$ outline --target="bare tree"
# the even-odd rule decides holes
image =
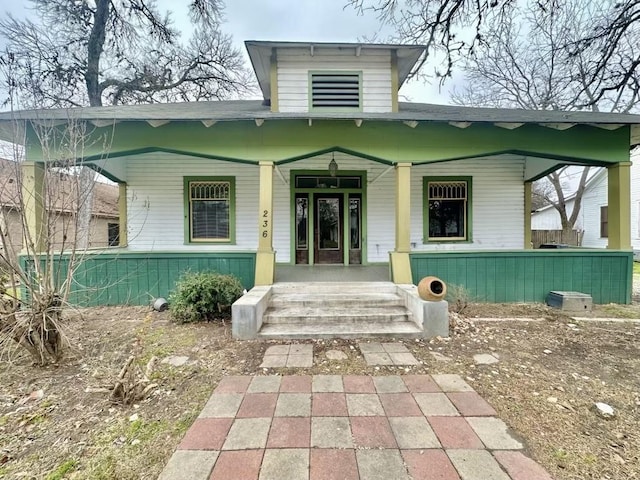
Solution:
[[[588,28],[559,41],[553,47],[556,54],[562,53],[566,56],[577,56],[589,59],[582,74],[585,80],[572,84],[581,86],[577,93],[582,93],[586,85],[590,85],[590,93],[584,97],[584,106],[599,104],[603,98],[628,92],[632,95],[638,95],[638,70],[640,59],[630,48],[640,44],[640,0],[405,0],[347,0],[346,4],[363,13],[370,12],[378,16],[381,22],[391,25],[396,31],[394,40],[405,43],[424,43],[427,47],[427,54],[432,61],[442,59],[442,63],[435,66],[435,73],[442,81],[451,76],[456,62],[476,56],[479,48],[491,47],[492,33],[511,23],[514,12],[524,5],[535,13],[546,28],[553,28],[553,24],[577,11],[577,6],[589,12]],[[425,64],[426,56],[412,73],[416,75]]]
[[[5,61],[10,62],[14,72],[11,88],[41,107],[95,106],[166,101],[184,101],[206,99],[225,99],[246,91],[251,85],[250,77],[239,51],[233,47],[231,37],[222,32],[220,24],[223,6],[220,0],[192,0],[190,4],[191,19],[195,27],[193,35],[184,42],[178,30],[173,27],[170,14],[159,11],[154,0],[81,0],[71,2],[67,0],[29,0],[38,20],[18,19],[10,15],[0,22],[0,34],[7,42]]]
[[[0,352],[4,354],[16,346],[30,354],[34,362],[41,365],[58,361],[69,344],[66,322],[63,313],[71,293],[74,273],[82,261],[83,249],[78,247],[82,232],[80,228],[80,212],[91,196],[75,172],[81,163],[84,150],[99,141],[101,150],[108,151],[108,138],[95,136],[94,128],[70,118],[66,126],[56,126],[43,121],[32,123],[31,127],[42,150],[42,162],[25,169],[25,163],[18,151],[9,159],[3,159],[0,163]],[[21,261],[16,260],[19,252],[23,254]],[[40,223],[34,224],[32,220],[38,218]],[[38,184],[42,188],[31,188]]]
[[[19,19],[9,15],[0,22],[0,35],[8,42],[0,64],[8,72],[5,87],[9,92],[7,98],[19,96],[23,106],[39,108],[90,106],[229,98],[249,90],[252,84],[240,52],[233,47],[231,37],[222,32],[221,25],[223,7],[222,0],[191,0],[190,15],[195,28],[192,37],[184,41],[179,31],[173,26],[170,14],[160,12],[154,0],[28,0],[37,20]],[[84,167],[79,178],[89,195],[80,214],[79,247],[87,247],[95,173]]]

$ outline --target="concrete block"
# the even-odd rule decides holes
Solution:
[[[580,292],[560,291],[551,291],[547,296],[546,301],[547,305],[565,311],[569,311],[573,312],[582,311],[591,312],[593,303],[591,295],[585,294]]]
[[[438,336],[443,337],[449,337],[449,327],[448,302],[444,301],[431,302],[429,301],[424,301],[423,304],[424,318],[423,329],[425,338],[429,338]]]
[[[416,285],[397,285],[397,293],[403,300],[407,309],[412,313],[413,319],[417,326],[422,328],[424,338],[431,338],[436,336],[447,337],[449,336],[448,302],[444,301],[424,301],[419,297]]]
[[[256,286],[235,302],[232,306],[232,334],[233,338],[243,340],[254,339],[262,326],[262,320],[271,298],[272,286]]]

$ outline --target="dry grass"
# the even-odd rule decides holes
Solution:
[[[557,480],[610,479],[640,479],[640,385],[637,373],[640,369],[640,325],[636,323],[615,323],[587,322],[575,326],[565,317],[540,305],[528,306],[470,305],[466,312],[472,316],[529,316],[542,320],[527,322],[505,320],[477,324],[462,335],[446,340],[404,342],[424,364],[409,368],[367,367],[353,341],[314,341],[315,365],[309,369],[259,369],[267,342],[237,342],[231,339],[229,324],[174,325],[165,313],[151,313],[142,308],[104,308],[87,310],[73,322],[86,333],[78,340],[79,349],[56,366],[41,369],[31,367],[25,356],[0,364],[0,478],[61,480],[66,479],[119,480],[154,479],[222,376],[233,374],[273,374],[356,373],[378,375],[393,373],[460,373],[497,409],[500,416],[526,440],[529,454],[546,467]],[[190,361],[181,368],[159,363],[151,379],[160,385],[149,398],[130,408],[111,404],[107,393],[92,393],[92,389],[110,383],[132,351],[138,353],[137,360],[143,367],[152,356],[186,355]],[[615,420],[602,420],[591,408],[595,401],[607,402],[618,411]],[[490,351],[500,354],[500,364],[475,367],[472,354]],[[328,361],[324,353],[330,348],[347,352],[348,360],[342,362]],[[435,360],[432,351],[450,357],[448,363]]]

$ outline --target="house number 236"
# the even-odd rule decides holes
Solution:
[[[263,210],[262,219],[262,228],[265,230],[262,230],[262,236],[263,238],[267,238],[269,234],[268,230],[269,224],[269,211],[267,210]]]

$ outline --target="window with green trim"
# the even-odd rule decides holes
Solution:
[[[470,241],[470,216],[471,178],[434,177],[430,178],[424,178],[425,241]]]
[[[230,242],[234,241],[235,182],[233,177],[220,177],[214,178],[209,177],[205,178],[185,178],[185,187],[189,242]]]

